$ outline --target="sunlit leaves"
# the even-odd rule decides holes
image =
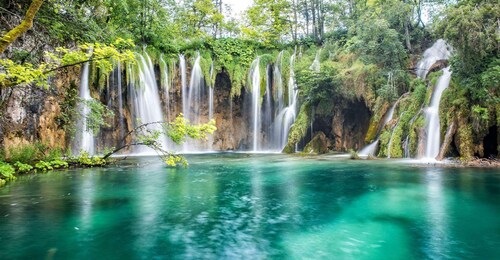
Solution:
[[[39,86],[47,87],[47,80],[58,68],[68,66],[76,66],[88,61],[92,61],[101,70],[102,74],[106,74],[112,71],[114,61],[120,61],[124,63],[133,63],[135,59],[134,53],[129,49],[135,47],[132,41],[118,38],[114,44],[103,44],[99,43],[91,44],[83,44],[75,49],[71,49],[59,47],[53,52],[45,52],[45,61],[36,65],[27,62],[22,64],[17,63],[9,59],[0,59],[0,85],[5,87],[33,83]]]

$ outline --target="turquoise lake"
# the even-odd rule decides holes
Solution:
[[[131,158],[109,168],[59,171],[21,177],[0,189],[0,259],[269,259],[500,259],[500,171],[496,169],[426,167],[418,164],[384,160],[370,161],[354,161],[330,156],[304,157],[273,154],[252,154],[224,153],[220,154],[188,155],[190,166],[185,169],[169,169],[156,157]]]

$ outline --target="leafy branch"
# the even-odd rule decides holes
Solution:
[[[135,146],[146,146],[154,150],[162,160],[169,166],[174,167],[178,165],[188,166],[188,163],[184,157],[166,149],[161,143],[162,136],[168,136],[175,144],[181,144],[188,139],[186,138],[206,140],[209,134],[212,134],[216,129],[214,120],[211,120],[208,124],[192,125],[190,124],[189,120],[185,119],[182,114],[179,114],[173,122],[166,122],[162,121],[146,123],[140,125],[125,134],[121,141],[122,145],[105,154],[102,159],[106,159],[120,151]],[[133,136],[136,141],[127,142],[128,136]]]

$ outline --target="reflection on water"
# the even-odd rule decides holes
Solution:
[[[120,258],[314,258],[385,259],[446,258],[469,258],[492,259],[500,254],[500,204],[500,176],[496,170],[472,169],[447,169],[419,168],[408,165],[376,161],[320,160],[279,155],[213,154],[189,156],[191,166],[186,169],[168,169],[152,158],[141,158],[127,161],[115,168],[78,170],[23,177],[0,190],[0,259],[23,258],[39,259],[51,255],[59,259]]]

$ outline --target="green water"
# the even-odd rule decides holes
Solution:
[[[153,259],[184,259],[188,258],[247,259],[277,258],[310,259],[500,259],[500,170],[428,168],[393,162],[355,161],[328,158],[318,159],[272,155],[214,154],[187,157],[192,165],[187,169],[167,169],[155,158],[144,158],[129,160],[114,168],[62,171],[23,177],[0,189],[0,259]]]

